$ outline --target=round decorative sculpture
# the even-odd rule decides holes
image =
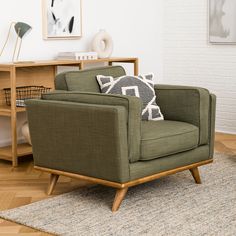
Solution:
[[[98,52],[97,53],[99,58],[106,58],[110,57],[113,51],[113,41],[110,35],[104,30],[100,30],[95,36],[93,40],[92,41],[92,51]]]
[[[25,122],[22,127],[21,130],[24,137],[29,144],[32,145],[30,135],[29,129],[28,122]]]

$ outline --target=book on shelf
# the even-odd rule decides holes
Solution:
[[[58,60],[94,60],[98,59],[98,56],[96,52],[62,52],[58,53],[58,54],[56,58]]]

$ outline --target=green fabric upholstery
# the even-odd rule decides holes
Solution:
[[[56,101],[34,100],[30,100],[26,102],[30,132],[32,137],[33,151],[35,165],[43,167],[66,171],[117,182],[125,182],[129,180],[129,167],[127,137],[127,118],[126,109],[122,106],[95,105]]]
[[[215,125],[216,109],[216,96],[214,94],[210,94],[210,102],[209,117],[210,115],[209,124],[209,141],[210,149],[209,155],[212,159],[213,158],[214,152],[214,148],[215,132]]]
[[[180,121],[189,123],[199,127],[199,145],[203,145],[209,143],[209,113],[210,95],[208,90],[202,88],[194,87],[181,86],[167,85],[156,85],[155,88],[157,95],[157,102],[160,107],[163,114],[166,120]]]
[[[135,163],[130,164],[130,180],[133,180],[147,176],[159,173],[165,171],[177,168],[183,166],[188,165],[209,159],[209,147],[208,145],[204,145],[192,150],[172,155],[148,161],[139,161]]]
[[[43,95],[42,99],[26,101],[30,131],[33,147],[34,160],[36,165],[43,167],[75,173],[112,181],[122,183],[164,171],[206,160],[213,157],[216,98],[205,89],[194,87],[163,85],[155,86],[157,97],[157,103],[160,107],[166,121],[151,121],[141,122],[141,102],[139,98],[125,96],[100,94],[99,88],[95,78],[96,74],[110,75],[116,77],[126,74],[123,68],[119,67],[106,67],[74,72],[66,72],[58,75],[55,84],[57,90],[64,90]]]
[[[98,104],[118,106],[123,106],[126,110],[128,118],[128,122],[127,126],[128,136],[129,158],[130,162],[134,162],[139,160],[140,154],[140,149],[141,129],[140,124],[141,126],[141,119],[142,103],[140,99],[136,97],[129,96],[115,95],[95,93],[75,92],[64,92],[58,91],[60,92],[56,92],[42,95],[42,99],[47,100],[65,101],[72,102],[77,102],[87,104]]]
[[[78,91],[85,92],[94,92],[99,93],[100,89],[97,82],[95,77],[99,74],[104,75],[110,75],[115,77],[119,77],[125,75],[125,70],[120,66],[114,66],[106,67],[108,66],[104,67],[96,68],[86,70],[78,71],[65,72],[60,74],[56,76],[55,83],[55,88],[58,90]]]
[[[141,126],[141,153],[140,160],[150,160],[177,153],[193,149],[198,146],[199,134],[199,129],[195,126],[184,122],[170,121],[165,120],[163,121],[142,121]]]

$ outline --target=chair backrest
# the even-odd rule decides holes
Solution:
[[[124,68],[121,66],[105,66],[107,67],[102,67],[89,69],[78,71],[76,71],[64,72],[57,75],[55,81],[55,89],[58,90],[76,91],[87,92],[94,92],[99,93],[100,89],[96,80],[96,75],[104,75],[109,76],[118,77],[122,76],[126,74]]]

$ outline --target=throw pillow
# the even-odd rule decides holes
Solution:
[[[152,74],[148,74],[143,76],[142,75],[136,76],[127,76],[127,75],[116,78],[109,76],[97,75],[96,77],[98,82],[100,86],[101,92],[107,94],[116,94],[134,96],[139,97],[142,101],[143,104],[142,117],[143,120],[163,120],[163,116],[158,105],[156,103],[156,98],[153,79],[154,75]]]

